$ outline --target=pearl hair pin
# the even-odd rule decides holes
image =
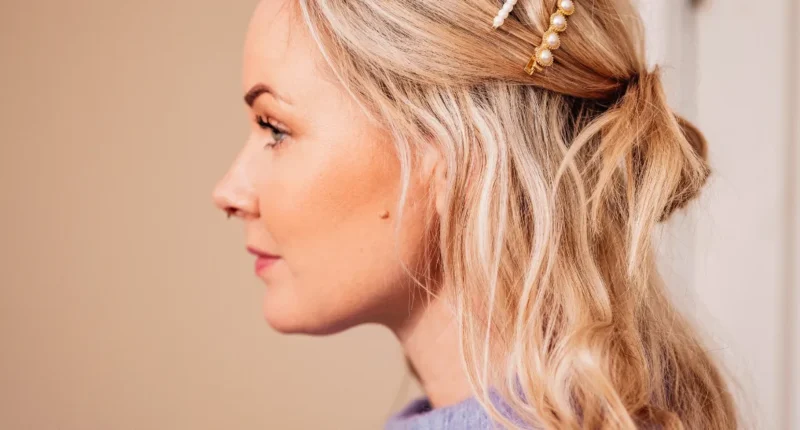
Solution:
[[[528,63],[524,68],[525,72],[531,75],[535,72],[544,70],[544,68],[552,65],[554,61],[554,56],[553,51],[557,49],[561,46],[561,39],[560,34],[566,30],[567,26],[567,17],[571,15],[575,12],[575,5],[573,0],[558,0],[558,8],[556,12],[551,15],[549,28],[543,35],[541,44],[536,48]],[[518,0],[506,0],[503,6],[493,21],[493,28],[495,29],[501,26],[512,11]]]
[[[498,13],[498,14],[494,19],[493,24],[493,28],[497,28],[501,26],[509,15],[511,11],[512,11],[518,0],[506,0],[503,6]]]
[[[573,0],[558,0],[558,10],[550,16],[550,27],[544,34],[542,38],[542,42],[535,50],[524,70],[530,75],[538,71],[542,71],[544,67],[548,67],[552,65],[554,61],[553,51],[559,48],[561,44],[561,39],[560,34],[566,30],[567,26],[567,17],[573,14],[575,10],[575,6]]]

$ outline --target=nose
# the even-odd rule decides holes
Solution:
[[[240,155],[223,177],[219,181],[214,188],[212,194],[212,198],[216,206],[230,216],[237,216],[243,218],[248,218],[258,217],[258,198],[244,154]]]

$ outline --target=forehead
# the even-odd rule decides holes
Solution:
[[[243,83],[245,92],[258,83],[265,83],[280,93],[286,94],[291,98],[301,98],[306,94],[321,90],[314,85],[319,85],[320,78],[316,76],[319,72],[320,54],[300,15],[299,7],[294,0],[261,0],[253,13],[245,40],[243,60]]]

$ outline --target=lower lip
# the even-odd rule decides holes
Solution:
[[[270,267],[279,260],[279,258],[273,257],[257,257],[255,264],[255,271],[257,274]]]

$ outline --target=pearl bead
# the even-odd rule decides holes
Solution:
[[[565,30],[567,25],[566,18],[563,14],[557,12],[552,16],[551,20],[551,24],[557,31],[561,31]]]
[[[545,43],[549,49],[558,49],[560,46],[561,41],[559,36],[558,33],[552,32],[548,32],[545,37]]]
[[[575,6],[572,0],[560,0],[559,3],[559,9],[561,9],[565,14],[569,15],[573,13],[575,9]]]
[[[509,1],[510,2],[506,2],[501,9],[501,12],[510,13],[513,9],[515,6],[515,4],[514,3]]]
[[[552,64],[553,62],[553,56],[552,52],[548,49],[543,49],[538,52],[537,58],[539,63],[544,66],[548,66]]]
[[[497,28],[501,26],[509,15],[518,1],[519,0],[506,0],[503,6],[498,13],[498,14],[493,21],[493,27]]]

